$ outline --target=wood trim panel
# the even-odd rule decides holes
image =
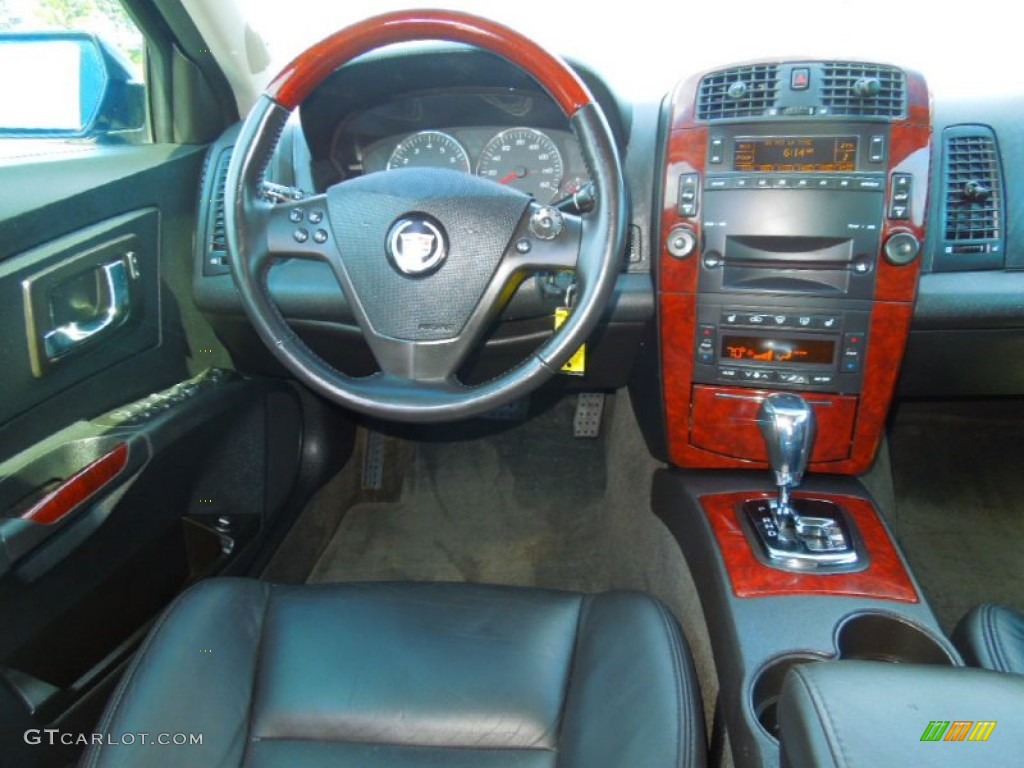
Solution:
[[[44,525],[50,525],[60,521],[118,477],[127,465],[128,459],[128,445],[122,442],[105,455],[90,464],[66,480],[33,505],[29,510],[21,515],[22,519]]]
[[[287,109],[293,110],[335,69],[360,55],[389,44],[410,41],[438,40],[464,43],[494,52],[526,71],[545,89],[568,116],[573,115],[580,107],[593,101],[589,90],[569,67],[529,39],[503,25],[466,13],[442,10],[415,10],[389,13],[367,19],[334,33],[305,51],[284,67],[267,88],[266,94]]]
[[[799,595],[849,596],[910,603],[918,603],[920,599],[897,549],[872,504],[867,500],[856,497],[798,493],[794,497],[827,499],[841,505],[855,522],[870,557],[870,564],[866,570],[854,573],[816,574],[793,573],[772,568],[757,560],[741,526],[736,506],[749,499],[770,498],[765,493],[734,493],[703,496],[700,501],[721,551],[734,596],[741,598]]]
[[[698,385],[693,387],[690,442],[694,445],[713,452],[736,458],[767,461],[767,454],[764,441],[757,423],[757,415],[761,402],[770,391],[755,389]],[[841,395],[809,394],[806,398],[815,413],[819,437],[814,441],[810,462],[840,461],[849,458],[858,401],[857,397]]]
[[[677,466],[700,468],[752,468],[765,466],[763,461],[730,457],[703,448],[692,440],[691,426],[705,417],[694,413],[693,359],[699,272],[699,254],[681,260],[670,255],[665,246],[671,228],[682,225],[692,228],[700,241],[700,221],[677,215],[678,178],[681,173],[705,173],[708,126],[696,122],[694,113],[695,97],[703,72],[679,85],[673,94],[669,108],[661,215],[657,284],[666,436],[670,461]],[[886,262],[880,250],[876,262],[876,279],[863,381],[857,405],[849,456],[835,461],[829,452],[810,463],[810,470],[856,475],[870,468],[883,434],[907,340],[922,258],[899,268]],[[882,242],[896,232],[911,232],[923,243],[925,236],[931,144],[930,101],[925,80],[916,72],[906,70],[908,103],[907,119],[891,123],[887,173],[890,186],[893,173],[913,173],[915,180],[910,221],[883,221]],[[844,438],[821,431],[818,439],[834,443]],[[749,293],[741,299],[747,304],[757,299]]]

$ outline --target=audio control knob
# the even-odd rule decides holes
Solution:
[[[915,236],[907,232],[898,232],[889,237],[884,246],[884,254],[887,261],[896,266],[903,266],[912,262],[920,252],[920,242]]]
[[[666,247],[668,251],[673,257],[682,259],[691,255],[696,248],[697,242],[695,234],[691,229],[684,227],[675,227],[669,233],[667,240]]]

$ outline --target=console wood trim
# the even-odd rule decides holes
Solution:
[[[690,428],[690,442],[706,450],[732,457],[767,461],[766,447],[757,422],[757,414],[761,403],[771,391],[758,389],[696,385],[693,389],[693,404]],[[852,396],[821,394],[808,394],[805,398],[815,413],[819,438],[814,441],[810,462],[840,461],[849,458],[857,407],[857,397]]]
[[[737,509],[739,504],[750,499],[771,498],[767,493],[733,493],[702,496],[700,502],[720,549],[734,595],[739,598],[800,595],[848,596],[917,604],[920,598],[896,547],[873,505],[867,500],[851,496],[803,493],[797,492],[793,498],[813,498],[826,499],[841,505],[855,522],[870,558],[869,567],[861,572],[824,574],[794,573],[769,567],[757,560],[743,531]]]

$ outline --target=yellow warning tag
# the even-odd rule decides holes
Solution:
[[[586,345],[582,344],[562,367],[560,371],[565,374],[581,376],[585,374],[585,361]],[[565,322],[572,310],[566,307],[559,307],[555,309],[554,322],[554,327],[556,330]]]

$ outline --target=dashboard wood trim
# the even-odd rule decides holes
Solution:
[[[741,526],[736,506],[747,500],[769,498],[765,493],[732,493],[701,496],[700,502],[714,534],[727,570],[733,594],[739,598],[800,595],[848,596],[917,604],[920,598],[899,553],[873,505],[865,499],[842,495],[797,493],[793,497],[826,499],[841,505],[855,521],[870,558],[868,569],[854,573],[816,574],[794,573],[769,567],[757,560]]]
[[[698,252],[682,260],[669,254],[666,245],[670,231],[681,224],[693,230],[700,242],[700,219],[681,217],[677,211],[679,174],[688,173],[704,174],[709,127],[696,121],[694,109],[702,73],[677,86],[668,107],[666,144],[656,280],[666,437],[669,459],[673,465],[691,468],[764,468],[764,462],[711,452],[695,445],[691,434],[694,399],[693,376],[698,282],[700,267]],[[858,475],[870,468],[883,434],[909,332],[921,262],[920,256],[907,266],[894,266],[877,254],[874,303],[869,324],[868,347],[849,457],[838,461],[811,461],[809,470]],[[913,173],[915,178],[910,220],[897,222],[884,218],[881,242],[899,231],[912,233],[923,243],[925,235],[931,139],[931,109],[927,86],[921,74],[906,69],[908,106],[906,118],[891,123],[887,170],[890,185],[893,173]],[[819,432],[819,439],[830,440],[830,436]]]
[[[389,44],[411,41],[441,40],[469,44],[494,52],[526,71],[541,85],[568,116],[575,114],[581,107],[594,101],[589,89],[569,67],[529,39],[502,25],[470,14],[441,10],[414,10],[383,14],[364,20],[332,34],[311,47],[287,64],[268,86],[265,93],[286,109],[293,110],[334,70],[360,55]]]

